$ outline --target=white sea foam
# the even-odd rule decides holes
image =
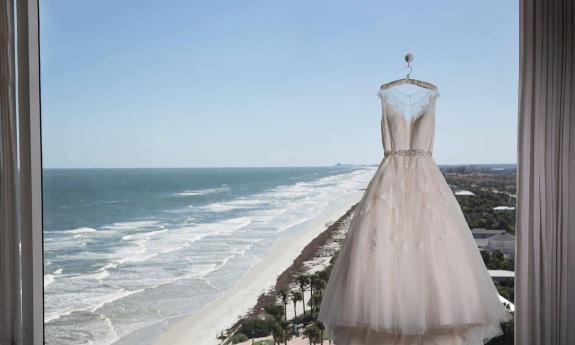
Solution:
[[[139,289],[130,291],[123,289],[119,289],[114,292],[106,295],[105,297],[101,297],[97,299],[97,303],[93,304],[90,309],[93,313],[107,304],[111,303],[115,301],[140,292],[144,291],[144,289]]]
[[[199,191],[187,191],[183,192],[175,193],[176,195],[181,196],[192,196],[205,195],[205,192]]]
[[[227,203],[212,203],[201,207],[204,209],[208,211],[215,212],[223,212],[237,209],[242,207],[231,205]]]
[[[164,229],[148,232],[126,235],[121,238],[128,244],[117,248],[115,252],[110,257],[112,262],[107,265],[115,263],[115,265],[138,262],[149,260],[159,255],[169,253],[187,247],[196,241],[206,236],[212,236],[226,233],[230,233],[251,223],[251,218],[247,217],[239,217],[230,219],[217,223],[199,224],[195,226],[191,226],[172,229]],[[166,233],[164,237],[158,235]]]
[[[104,269],[97,272],[86,276],[87,277],[97,280],[102,280],[108,276],[109,276],[110,273],[105,269]]]
[[[144,289],[130,290],[121,289],[114,289],[104,294],[97,294],[91,295],[81,292],[73,294],[68,293],[70,295],[66,300],[69,302],[66,307],[56,311],[49,311],[45,313],[44,320],[45,323],[59,319],[64,316],[70,315],[71,313],[79,311],[89,311],[94,312],[106,305],[115,301],[140,292],[144,291]]]
[[[175,195],[180,196],[198,196],[211,194],[229,192],[230,188],[226,185],[228,184],[224,184],[219,187],[202,189],[196,190],[189,190],[181,192],[175,193]]]
[[[63,269],[62,268],[58,268],[58,269],[51,273],[47,274],[44,275],[44,288],[48,287],[50,285],[55,282],[56,278],[63,273]]]
[[[113,224],[102,227],[103,229],[122,230],[135,230],[153,227],[157,226],[161,222],[154,220],[142,220],[140,221],[118,222]]]
[[[252,209],[257,208],[261,208],[266,206],[270,206],[274,201],[269,199],[268,200],[251,197],[241,197],[233,200],[222,202],[211,203],[200,207],[204,210],[212,212],[224,212],[232,210]],[[193,205],[189,207],[196,207]]]
[[[164,233],[168,231],[166,228],[161,228],[163,229],[153,231],[149,231],[138,233],[127,235],[122,236],[122,240],[146,239],[149,239],[157,235]]]
[[[45,324],[50,322],[51,321],[56,320],[64,316],[69,315],[76,310],[71,308],[67,309],[53,312],[45,312],[44,317],[44,322]]]
[[[55,278],[53,274],[48,274],[44,275],[44,288],[45,288],[51,284],[55,281]]]
[[[98,230],[88,227],[82,227],[78,228],[69,230],[61,230],[51,231],[49,232],[58,233],[76,234],[80,234],[93,233],[98,231]]]
[[[117,262],[111,262],[102,267],[102,270],[105,270],[115,268],[119,265],[118,264]]]

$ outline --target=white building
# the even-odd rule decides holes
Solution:
[[[464,190],[460,190],[453,193],[457,196],[475,196],[475,193],[474,193],[470,191]]]
[[[493,279],[494,281],[498,281],[506,279],[514,279],[515,276],[513,271],[503,270],[489,270],[488,272]]]
[[[478,248],[487,250],[488,244],[488,238],[493,237],[493,236],[506,233],[506,231],[504,230],[500,230],[480,229],[472,229],[472,234],[475,240],[476,244]]]
[[[487,239],[488,243],[488,248],[490,251],[494,251],[498,250],[502,252],[505,256],[515,256],[515,237],[508,233],[496,235]]]
[[[484,250],[492,252],[497,250],[501,251],[504,255],[509,256],[515,256],[515,237],[504,230],[476,229],[472,229],[471,231],[477,246],[480,250]]]
[[[515,207],[505,206],[498,206],[493,208],[494,211],[514,211],[515,209]]]

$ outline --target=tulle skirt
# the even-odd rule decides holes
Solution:
[[[383,160],[369,184],[354,214],[324,293],[318,320],[322,321],[334,340],[335,345],[477,345],[503,333],[499,324],[512,318],[499,300],[497,291],[485,267],[459,205],[432,157],[420,156],[392,156]]]

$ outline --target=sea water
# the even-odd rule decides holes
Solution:
[[[44,199],[44,260],[45,328],[46,343],[50,345],[112,344],[120,338],[165,320],[189,314],[227,290],[265,254],[270,245],[282,235],[317,216],[329,206],[330,202],[348,197],[366,186],[374,171],[374,167],[333,166],[328,167],[272,168],[116,169],[47,169],[43,175]]]

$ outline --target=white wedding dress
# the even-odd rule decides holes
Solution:
[[[382,103],[381,135],[385,152],[384,157],[356,209],[324,293],[318,317],[338,345],[478,345],[502,334],[500,323],[511,319],[511,315],[499,300],[497,291],[483,262],[459,205],[431,155],[434,137],[436,91],[424,89],[409,97],[395,88],[380,92]]]

